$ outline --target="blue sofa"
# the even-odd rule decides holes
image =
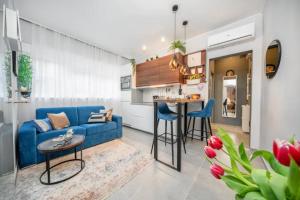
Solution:
[[[91,112],[99,112],[100,109],[106,109],[102,106],[83,106],[79,107],[69,107],[47,108],[40,108],[36,110],[36,119],[42,119],[47,118],[47,113],[56,113],[65,112],[69,119],[70,123],[70,128],[72,128],[75,134],[80,134],[85,135],[84,149],[86,148],[122,137],[122,117],[113,115],[111,122],[101,123],[88,123],[88,119]],[[40,143],[44,141],[58,136],[64,134],[68,128],[60,130],[54,130],[43,133],[38,133],[31,120],[22,124],[19,130],[18,139],[18,156],[19,164],[20,168],[39,163],[45,160],[44,156],[38,152],[37,147]],[[66,152],[55,153],[50,157],[56,157],[71,153],[71,151],[64,151]]]

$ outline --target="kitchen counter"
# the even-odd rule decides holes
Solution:
[[[153,106],[153,102],[137,102],[133,103],[132,101],[131,105],[140,105],[149,106]]]

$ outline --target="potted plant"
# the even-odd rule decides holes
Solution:
[[[31,93],[32,79],[32,71],[31,60],[30,56],[23,54],[22,53],[19,57],[18,64],[19,62],[18,77],[18,87],[21,94],[24,98],[26,98],[30,97]]]
[[[273,153],[265,150],[256,150],[249,157],[242,143],[237,147],[229,135],[222,129],[218,129],[217,136],[212,136],[208,141],[209,145],[204,148],[207,158],[207,159],[211,164],[210,168],[212,175],[218,179],[222,179],[228,187],[235,191],[236,195],[236,199],[253,200],[296,200],[300,199],[300,186],[299,182],[300,178],[300,141],[295,140],[295,138],[290,139],[290,141],[283,141],[277,140],[273,141]],[[263,158],[268,164],[270,168],[264,169],[258,169],[253,166],[252,161],[258,157]],[[223,153],[229,157],[230,165],[224,163],[217,159],[217,151]]]
[[[5,56],[4,65],[5,76],[6,82],[6,87],[7,97],[8,99],[12,98],[12,91],[11,74],[11,56],[10,52],[7,52]]]
[[[175,53],[179,53],[178,52],[182,54],[185,54],[186,52],[186,50],[185,43],[179,40],[176,40],[172,42],[169,48],[169,51],[174,51]]]

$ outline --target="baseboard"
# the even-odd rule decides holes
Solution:
[[[123,124],[124,127],[133,129],[134,130],[140,131],[145,133],[153,135],[153,133],[142,130],[138,129],[126,124]]]

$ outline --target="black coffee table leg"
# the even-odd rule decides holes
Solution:
[[[81,156],[80,154],[81,165],[81,169],[83,169],[83,165],[82,152],[83,147],[82,147],[80,152]]]
[[[47,181],[49,185],[50,183],[50,163],[49,154],[45,154],[46,160],[46,165],[47,177]]]
[[[75,159],[77,159],[77,153],[76,148],[75,146],[74,151]]]

